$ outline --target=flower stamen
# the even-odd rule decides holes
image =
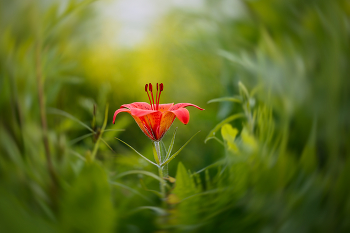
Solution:
[[[155,105],[156,109],[157,111],[158,109],[158,86],[159,86],[157,82],[156,87],[156,91],[157,89],[156,94],[156,98],[155,96],[156,100],[155,104],[156,106]]]
[[[154,104],[155,106],[154,101],[153,90],[152,85],[153,84],[149,83],[149,90],[151,94],[152,98],[152,102],[151,105],[153,110],[155,110],[155,108]]]
[[[161,93],[163,90],[163,83],[160,83],[159,88],[159,95],[157,99],[158,99],[157,106],[157,111],[159,108],[159,102]],[[157,91],[158,89],[158,83],[157,85]]]
[[[148,84],[145,85],[145,90],[148,96],[152,110],[153,110],[153,107],[152,102],[150,96],[148,92]],[[150,89],[152,89],[151,87]],[[151,85],[151,84],[150,83],[150,85]]]

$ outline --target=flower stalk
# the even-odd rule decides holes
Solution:
[[[165,161],[165,154],[161,152],[160,141],[153,141],[153,143],[155,150],[154,150],[156,154],[153,156],[158,157],[155,159],[159,161],[158,166],[159,177],[162,179],[166,178],[167,176],[167,165],[163,166],[160,165]],[[160,182],[160,190],[163,198],[165,198],[166,194],[165,187],[165,183]]]

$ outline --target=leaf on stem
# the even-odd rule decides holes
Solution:
[[[133,150],[143,158],[150,163],[158,167],[158,165],[147,158],[140,153],[128,144],[120,139],[119,138],[115,138],[120,141],[126,145]]]
[[[165,159],[166,161],[169,157],[172,151],[174,143],[177,130],[178,127],[176,127],[172,138],[171,142],[169,146],[169,149],[168,150],[165,158],[167,159]]]
[[[163,166],[167,164],[178,155],[187,144],[201,131],[199,131],[191,137],[181,148],[168,159],[163,163],[160,165]]]
[[[160,143],[158,142],[153,142],[152,145],[153,152],[154,158],[157,164],[161,164],[160,163],[156,147],[155,148],[155,143]]]

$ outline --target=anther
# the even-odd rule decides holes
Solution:
[[[148,96],[152,110],[153,108],[152,102],[150,96],[148,92],[148,88],[147,90],[148,86],[148,84],[145,85],[145,90]],[[151,88],[150,87],[150,89],[151,89]]]
[[[155,109],[154,102],[155,104],[154,99],[154,98],[152,90],[153,90],[152,85],[153,84],[149,83],[149,91],[151,92],[152,100],[151,106],[154,111]]]

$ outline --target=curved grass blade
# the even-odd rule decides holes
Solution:
[[[180,201],[182,202],[189,199],[200,196],[209,195],[209,194],[213,194],[225,191],[226,190],[228,189],[226,188],[224,189],[218,189],[210,190],[194,194],[190,196],[184,198]]]
[[[113,131],[125,131],[125,129],[108,129],[104,130],[104,132]]]
[[[95,134],[96,133],[88,133],[90,134],[86,134],[74,139],[69,142],[70,145],[73,145],[78,142],[86,138]]]
[[[160,165],[163,166],[167,164],[178,155],[187,144],[201,131],[199,131],[191,137],[181,148],[168,159],[163,163]]]
[[[59,109],[53,108],[49,108],[47,112],[50,114],[54,114],[64,116],[78,123],[86,128],[93,133],[94,133],[93,129],[92,129],[87,125],[81,121],[70,114],[66,112]]]
[[[214,139],[219,142],[223,147],[224,145],[223,141],[222,141],[218,138],[215,136],[211,137],[210,137],[205,140],[207,141],[211,139]]]
[[[207,166],[208,167],[205,167],[200,170],[196,172],[195,173],[197,174],[202,172],[210,168],[218,166],[224,164],[226,160],[220,160],[212,164]]]
[[[142,187],[145,191],[151,192],[155,194],[159,197],[161,198],[163,197],[162,193],[159,192],[159,191],[148,189],[145,184],[143,180],[144,179],[140,179],[140,183]]]
[[[116,182],[111,182],[110,180],[110,184],[121,187],[130,191],[146,200],[152,203],[154,202],[148,198],[135,189],[132,188],[123,184]]]
[[[243,83],[239,81],[238,83],[240,94],[241,92],[242,98],[243,96],[243,92],[244,94],[244,95],[248,100],[250,97],[249,93],[247,89]]]
[[[115,138],[120,141],[126,145],[133,150],[143,158],[152,164],[158,167],[158,165],[147,158],[140,153],[128,144],[120,139],[119,138]]]
[[[76,156],[81,159],[81,160],[86,161],[86,160],[83,156],[76,152],[72,150],[69,150],[70,153]]]
[[[137,170],[130,170],[132,171],[128,171],[121,173],[114,177],[114,179],[118,179],[124,176],[134,174],[142,174],[153,178],[161,182],[167,186],[169,187],[169,186],[164,179],[163,179],[156,175],[152,173],[147,171]]]
[[[161,208],[152,206],[143,206],[139,207],[133,210],[126,214],[129,215],[133,214],[141,210],[143,210],[147,209],[152,210],[158,214],[161,215],[166,215],[167,213],[166,211]]]
[[[112,151],[115,153],[115,152],[109,144],[101,137],[101,141]]]
[[[242,103],[242,98],[239,96],[235,96],[233,97],[228,97],[216,98],[208,101],[207,103],[210,104],[208,103],[218,102],[229,101],[238,103]]]
[[[100,133],[96,142],[91,156],[92,156],[93,160],[94,159],[97,153],[97,151],[99,147],[100,140],[102,139],[102,136],[104,132],[105,128],[107,124],[108,116],[108,109],[109,105],[107,102],[105,110],[105,116],[102,128],[101,129]]]
[[[236,114],[235,114],[229,117],[222,121],[214,127],[214,129],[210,131],[210,132],[206,138],[204,142],[206,143],[209,140],[214,137],[216,132],[224,125],[229,122],[230,122],[239,118],[243,118],[246,116],[242,113],[238,113]]]

